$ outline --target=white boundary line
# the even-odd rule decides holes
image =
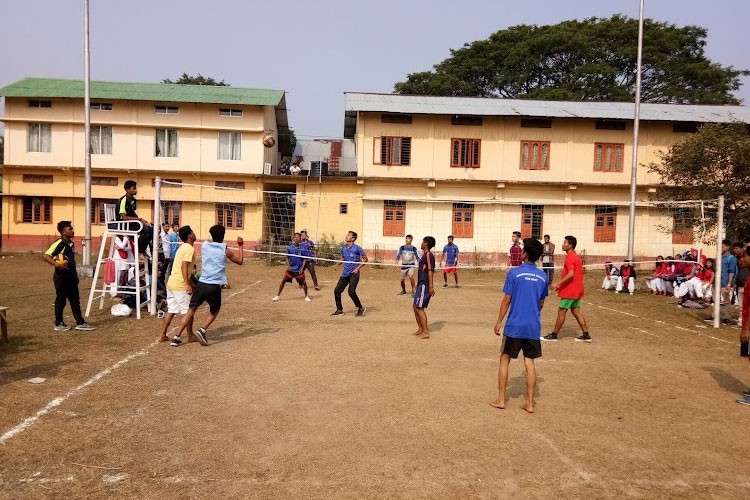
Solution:
[[[7,431],[0,438],[0,445],[4,445],[11,439],[24,431],[29,427],[35,423],[42,417],[61,405],[64,402],[132,360],[138,357],[148,354],[150,349],[159,344],[158,340],[151,343],[140,350],[129,355],[107,368],[101,371],[83,383],[74,388],[64,395],[54,399],[34,414]],[[264,280],[259,280],[229,295],[227,300],[248,290],[249,288],[262,282]]]

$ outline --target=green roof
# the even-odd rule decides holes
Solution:
[[[126,100],[168,102],[182,102],[220,104],[255,105],[278,106],[284,95],[284,90],[258,89],[220,86],[146,83],[111,82],[91,81],[91,98],[96,99]],[[84,98],[84,82],[80,80],[34,78],[26,78],[0,89],[0,96],[11,97],[42,98]]]

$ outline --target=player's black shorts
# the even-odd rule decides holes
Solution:
[[[221,295],[222,285],[216,284],[208,284],[199,282],[194,289],[190,301],[189,307],[192,309],[196,309],[205,302],[208,302],[211,315],[216,315],[220,311],[221,305]]]
[[[294,271],[286,270],[282,280],[285,282],[292,282],[295,278],[300,286],[305,283],[305,276],[304,272],[300,271],[295,273]]]
[[[542,356],[541,343],[540,339],[528,339],[503,336],[503,341],[501,351],[504,354],[508,354],[511,358],[516,359],[522,350],[525,358],[534,359]]]

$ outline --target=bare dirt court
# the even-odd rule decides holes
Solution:
[[[738,357],[738,330],[726,325],[716,332],[700,319],[709,312],[682,310],[641,290],[634,296],[599,292],[600,272],[589,272],[584,310],[595,342],[588,344],[573,342],[578,327],[570,316],[558,343],[544,343],[536,414],[519,410],[525,385],[521,360],[511,363],[510,401],[505,411],[488,405],[496,397],[499,337],[493,336],[504,272],[461,272],[462,289],[439,289],[428,310],[432,338],[424,342],[410,335],[416,328],[409,296],[398,296],[398,270],[366,268],[358,291],[368,309],[365,318],[356,318],[351,301],[344,295],[345,317],[331,317],[336,271],[319,267],[324,288],[305,304],[301,291],[288,284],[279,303],[272,303],[283,269],[251,261],[241,268],[230,264],[231,289],[224,292],[223,311],[209,334],[210,346],[156,344],[158,320],[110,317],[107,309],[93,313],[94,332],[53,332],[52,271],[36,254],[0,259],[0,305],[9,306],[11,343],[0,347],[0,433],[17,432],[0,444],[0,497],[5,498],[430,498],[746,498],[750,483],[747,467],[749,408],[735,403],[738,393],[750,383],[750,363]],[[545,334],[552,324],[557,302],[551,299],[543,311]],[[33,386],[27,379],[45,376],[47,382]]]

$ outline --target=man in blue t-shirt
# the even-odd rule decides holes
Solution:
[[[509,270],[503,289],[505,295],[501,303],[498,319],[494,328],[494,333],[499,336],[504,317],[510,311],[503,333],[503,340],[498,378],[499,384],[499,392],[497,400],[491,403],[494,408],[505,409],[505,396],[508,380],[510,359],[518,357],[519,352],[523,351],[526,372],[527,394],[525,403],[521,408],[530,413],[534,412],[534,395],[536,388],[536,376],[534,359],[542,356],[541,345],[541,310],[548,292],[548,283],[546,273],[538,269],[535,264],[543,252],[543,246],[537,239],[529,238],[523,240],[522,265]]]
[[[358,237],[357,233],[350,230],[345,238],[345,244],[341,250],[342,259],[344,267],[334,292],[334,296],[336,304],[336,309],[332,315],[335,316],[343,315],[343,308],[341,298],[343,291],[348,287],[348,293],[357,308],[356,316],[360,317],[364,315],[366,309],[361,303],[356,293],[356,289],[360,278],[360,270],[368,260],[367,256],[362,248],[354,243]],[[334,267],[337,268],[342,262],[338,262]]]
[[[453,236],[449,235],[447,238],[447,243],[443,248],[440,260],[440,265],[442,268],[444,259],[445,259],[445,265],[443,274],[444,280],[443,288],[448,288],[447,279],[447,274],[454,274],[455,283],[455,287],[459,289],[458,268],[458,262],[459,250],[458,246],[453,243]]]
[[[305,270],[310,273],[310,275],[313,281],[314,290],[320,290],[318,283],[315,267],[316,267],[315,258],[315,246],[313,241],[309,239],[307,231],[304,228],[300,233],[301,238],[300,241],[300,246],[303,250],[303,254],[306,258],[307,256]]]
[[[405,238],[405,244],[400,246],[395,259],[397,263],[401,263],[400,279],[401,291],[399,295],[406,295],[405,282],[406,277],[410,279],[412,298],[415,294],[415,290],[414,269],[417,262],[418,252],[417,248],[412,244],[413,236],[409,234]],[[434,262],[432,268],[434,270]]]
[[[308,289],[304,273],[308,260],[303,257],[307,257],[305,249],[301,245],[301,233],[295,233],[293,237],[293,243],[287,247],[285,258],[287,266],[276,296],[272,300],[275,302],[279,301],[282,292],[286,283],[296,279],[297,283],[303,288],[305,296],[305,301],[310,302],[311,300],[308,295]]]
[[[423,238],[421,248],[423,253],[418,265],[418,282],[416,292],[414,295],[413,307],[418,327],[416,334],[419,339],[428,339],[429,335],[427,315],[425,310],[428,306],[431,297],[435,295],[434,284],[434,278],[435,258],[431,250],[436,244],[435,238],[431,236],[427,236]]]

